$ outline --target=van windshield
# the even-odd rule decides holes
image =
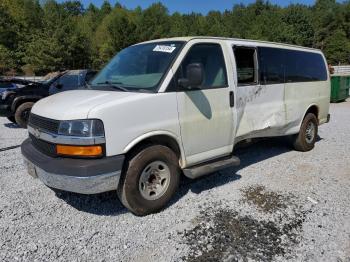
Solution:
[[[184,42],[154,42],[156,43],[140,44],[129,47],[119,52],[98,74],[90,83],[90,89],[123,91],[134,92],[140,91],[149,92],[156,92],[158,89],[162,79],[165,75],[182,46]]]

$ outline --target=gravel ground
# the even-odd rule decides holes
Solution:
[[[264,140],[236,151],[242,162],[239,168],[225,170],[195,181],[185,179],[172,203],[162,212],[142,218],[134,216],[122,207],[114,193],[86,196],[59,191],[55,192],[27,175],[23,165],[19,148],[6,149],[20,144],[27,136],[26,131],[18,128],[4,119],[0,119],[0,261],[46,261],[50,260],[65,261],[273,261],[350,261],[350,101],[331,105],[332,123],[320,126],[319,139],[314,150],[307,153],[293,152],[282,139]]]

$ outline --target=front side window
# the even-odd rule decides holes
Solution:
[[[256,50],[255,48],[241,47],[234,47],[234,52],[236,63],[237,75],[238,85],[253,85],[257,84],[257,67]]]
[[[95,89],[134,91],[144,91],[153,92],[157,91],[162,79],[165,75],[182,46],[183,42],[175,41],[177,42],[159,42],[135,45],[127,48],[119,52],[110,62],[91,82],[90,88]]]
[[[222,50],[220,44],[197,44],[192,46],[180,66],[177,73],[177,78],[187,78],[187,65],[194,63],[198,63],[203,66],[204,74],[204,78],[202,86],[199,88],[204,89],[226,87],[228,86],[227,81],[226,67]]]
[[[58,83],[59,85],[60,83],[62,91],[73,90],[78,88],[79,84],[79,76],[76,74],[70,74],[68,73],[59,78]]]
[[[76,73],[68,72],[61,76],[52,83],[49,88],[49,94],[51,95],[65,91],[73,90],[78,89],[79,85],[79,77]]]
[[[91,71],[90,71],[86,73],[85,78],[85,82],[88,83],[95,77],[96,73],[97,72]]]

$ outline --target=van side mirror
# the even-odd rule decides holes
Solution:
[[[192,63],[188,65],[186,69],[187,74],[187,78],[182,78],[178,80],[178,85],[181,87],[190,89],[192,88],[201,86],[203,82],[204,78],[204,72],[203,65],[200,63]]]

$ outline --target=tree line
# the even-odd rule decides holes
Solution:
[[[181,14],[177,12],[170,14],[166,7],[160,3],[156,3],[146,8],[127,9],[118,3],[113,6],[106,0],[100,8],[92,4],[85,8],[79,1],[66,1],[60,4],[54,0],[0,0],[0,74],[44,74],[50,71],[67,69],[88,68],[99,69],[121,49],[138,42],[159,38],[181,36],[218,36],[262,40],[294,44],[322,49],[330,64],[349,64],[350,54],[350,1],[339,3],[334,0],[317,0],[313,6],[294,4],[284,7],[272,4],[267,1],[259,0],[252,4],[247,5],[241,4],[232,6],[232,9],[223,12],[211,11],[206,15],[198,13]]]

